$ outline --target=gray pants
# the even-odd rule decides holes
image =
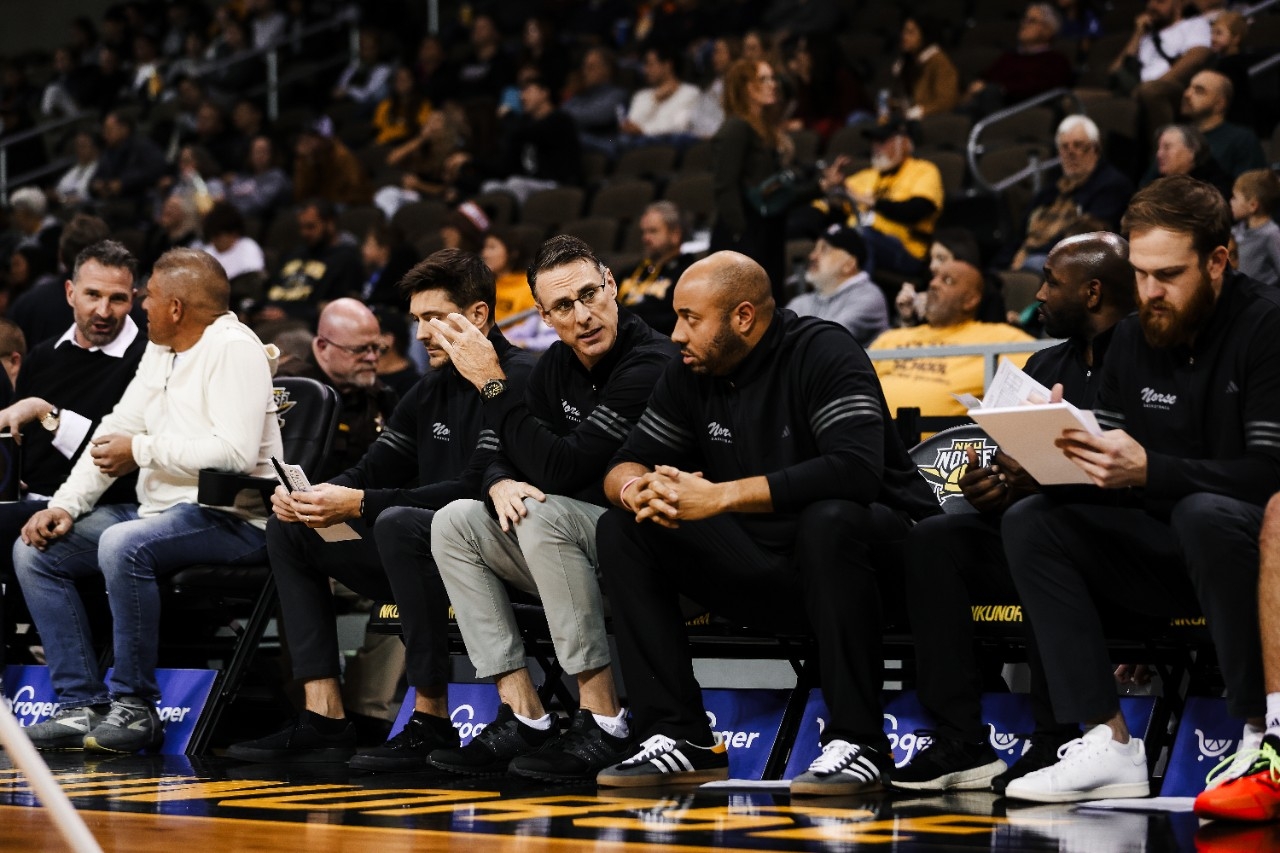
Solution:
[[[605,508],[561,496],[548,495],[544,503],[526,498],[527,516],[507,534],[479,500],[458,500],[438,511],[432,524],[431,549],[456,615],[457,622],[478,677],[489,677],[526,667],[526,653],[504,583],[541,598],[558,661],[567,673],[575,674],[609,665],[610,655],[604,624],[603,600],[597,576],[596,523]]]

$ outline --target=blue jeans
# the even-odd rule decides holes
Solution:
[[[185,503],[153,516],[140,519],[136,503],[100,506],[76,521],[72,531],[42,552],[17,540],[13,548],[14,569],[46,651],[52,685],[62,706],[71,708],[107,702],[110,698],[133,694],[150,702],[160,698],[155,676],[158,647],[159,595],[156,578],[197,563],[240,564],[266,560],[264,531],[225,512]],[[76,581],[100,571],[105,581],[112,615],[115,667],[109,686],[101,678],[84,605],[76,589]]]
[[[867,261],[865,268],[868,273],[873,275],[876,270],[889,270],[905,276],[917,276],[925,274],[928,269],[926,261],[914,257],[897,238],[890,236],[871,227],[859,226],[858,231],[863,238],[867,248]]]

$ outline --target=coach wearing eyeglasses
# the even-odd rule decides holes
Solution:
[[[543,779],[594,779],[597,771],[631,754],[629,731],[615,691],[596,568],[595,525],[607,505],[601,486],[606,466],[642,413],[654,384],[677,348],[616,303],[617,288],[611,273],[582,240],[559,235],[541,245],[528,274],[539,312],[560,338],[539,360],[523,395],[511,393],[489,342],[457,316],[433,321],[458,372],[475,385],[483,401],[485,423],[498,434],[501,449],[485,475],[484,501],[458,500],[436,513],[431,536],[432,553],[450,596],[468,652],[479,676],[495,678],[502,703],[496,719],[465,747],[438,749],[430,756],[434,767],[463,774],[511,773]],[[558,662],[577,679],[581,703],[567,732],[557,738],[556,718],[545,710],[527,671],[524,645],[507,593],[507,585],[542,599]]]
[[[380,323],[366,304],[351,298],[341,298],[329,303],[319,317],[316,335],[312,342],[310,358],[293,368],[283,364],[278,374],[311,378],[334,387],[339,393],[342,403],[338,429],[329,455],[315,476],[316,481],[326,480],[356,464],[378,436],[394,408],[398,398],[395,392],[377,379],[377,361],[385,347],[380,338]]]

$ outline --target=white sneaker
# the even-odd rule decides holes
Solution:
[[[1141,739],[1133,738],[1125,745],[1112,740],[1110,728],[1104,724],[1093,727],[1080,738],[1065,744],[1058,752],[1060,759],[1057,763],[1010,782],[1005,791],[1008,798],[1050,803],[1071,802],[1108,798],[1147,797],[1150,793],[1145,747]]]
[[[1265,730],[1254,732],[1246,725],[1238,749],[1228,762],[1224,761],[1212,770],[1206,780],[1206,790],[1216,788],[1224,783],[1250,774],[1253,770],[1258,754],[1261,749]]]

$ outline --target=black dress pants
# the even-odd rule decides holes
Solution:
[[[909,525],[900,515],[882,505],[865,506],[837,499],[812,503],[800,513],[793,551],[784,555],[763,549],[733,516],[720,516],[667,529],[649,522],[637,523],[633,515],[617,509],[604,513],[597,525],[597,547],[606,591],[610,600],[620,665],[639,738],[660,734],[707,744],[710,731],[693,669],[679,601],[682,593],[715,613],[747,626],[784,633],[812,634],[816,638],[822,687],[831,718],[822,735],[823,742],[840,739],[887,751],[881,704],[882,670],[880,601],[876,572],[900,547]]]
[[[447,684],[450,672],[447,642],[447,595],[430,553],[430,523],[435,511],[409,507],[394,507],[379,514],[372,531],[359,519],[349,522],[363,538],[344,542],[325,542],[312,530],[299,523],[282,523],[273,516],[267,524],[267,547],[280,595],[284,627],[292,657],[294,678],[307,680],[339,676],[339,655],[333,598],[328,578],[333,578],[360,594],[373,599],[394,600],[399,608],[406,647],[406,669],[409,683],[419,690],[436,693]]]
[[[1257,584],[1259,559],[1258,539],[1264,507],[1220,495],[1196,493],[1177,501],[1167,522],[1141,509],[1059,502],[1043,494],[1020,501],[1004,513],[1003,534],[1010,568],[1042,655],[1056,717],[1062,721],[1095,722],[1113,715],[1119,708],[1098,603],[1120,605],[1129,611],[1164,617],[1183,616],[1199,608],[1206,618],[1226,685],[1229,712],[1236,717],[1262,716],[1265,706],[1258,620]]]

